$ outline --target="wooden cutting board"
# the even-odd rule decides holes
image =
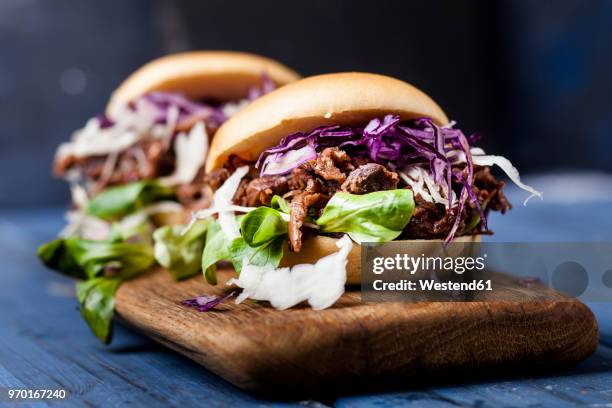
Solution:
[[[523,289],[541,300],[520,303],[483,301],[460,303],[361,303],[359,290],[348,291],[333,308],[316,312],[305,306],[278,312],[265,303],[246,301],[237,306],[232,299],[207,312],[199,312],[180,305],[179,301],[200,295],[222,294],[231,271],[219,271],[220,285],[215,287],[206,284],[200,276],[181,282],[174,282],[166,271],[158,270],[121,285],[116,297],[116,311],[119,318],[159,342],[196,361],[240,388],[261,393],[309,392],[358,386],[376,379],[420,378],[451,373],[470,374],[487,370],[507,374],[508,369],[552,367],[576,363],[595,351],[598,341],[598,327],[590,310],[581,302],[564,298],[551,290],[537,285]]]

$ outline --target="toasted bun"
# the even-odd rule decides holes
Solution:
[[[280,266],[292,266],[305,263],[312,264],[316,262],[323,257],[338,251],[338,247],[336,245],[337,239],[324,236],[313,236],[304,240],[300,252],[292,252],[286,246]],[[354,244],[352,249],[348,256],[347,271],[347,285],[361,284],[361,245]],[[405,242],[410,244],[410,249],[414,251],[414,256],[427,255],[434,255],[435,251],[440,248],[441,240],[410,240],[408,241],[393,241],[396,242]],[[481,235],[457,236],[453,242],[466,243],[476,243],[481,241]]]
[[[364,125],[373,118],[389,114],[398,114],[403,120],[418,117],[431,117],[436,123],[443,125],[448,123],[448,118],[438,105],[427,95],[412,85],[394,78],[374,74],[353,72],[321,75],[307,78],[283,87],[258,99],[237,114],[220,128],[211,145],[205,169],[210,171],[221,167],[230,155],[234,154],[246,160],[253,161],[267,148],[277,145],[283,137],[296,132],[306,132],[323,125],[347,125],[351,126]]]
[[[105,112],[108,116],[113,117],[122,106],[144,94],[154,91],[179,91],[185,94],[189,99],[197,99],[208,98],[223,101],[240,99],[246,96],[250,88],[261,84],[261,76],[265,73],[278,87],[297,80],[301,77],[295,72],[277,61],[257,55],[239,52],[221,51],[195,51],[170,55],[151,61],[136,71],[126,79],[112,95]]]

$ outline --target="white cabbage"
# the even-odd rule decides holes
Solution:
[[[229,118],[233,116],[241,110],[245,108],[251,101],[247,99],[243,99],[235,102],[229,102],[225,104],[221,107],[222,112],[225,117]]]
[[[314,264],[301,264],[284,268],[261,267],[249,264],[247,257],[243,261],[242,270],[238,279],[230,279],[226,284],[239,286],[244,291],[236,298],[236,303],[240,303],[248,298],[263,301],[269,301],[273,307],[280,310],[287,309],[304,301],[308,301],[312,308],[318,310],[327,308],[333,305],[343,294],[346,281],[346,267],[353,244],[349,237],[346,235],[337,241],[338,251],[320,259]]]
[[[88,205],[89,199],[88,195],[84,187],[77,183],[71,183],[70,187],[71,193],[72,203],[79,209],[83,209]]]
[[[232,201],[242,179],[248,173],[249,166],[242,166],[235,171],[214,194],[212,204],[210,208],[195,212],[192,216],[192,220],[183,232],[183,234],[190,229],[193,224],[197,220],[209,217],[217,212],[219,216],[218,221],[223,232],[230,240],[240,237],[239,227],[234,215],[234,211],[244,212],[238,206],[234,207]],[[250,210],[250,207],[244,207],[246,208]]]
[[[101,128],[99,120],[95,118],[90,119],[85,127],[73,133],[71,141],[60,145],[56,154],[57,158],[62,158],[67,156],[84,157],[122,152],[144,137],[151,135],[158,138],[162,138],[172,134],[178,117],[178,109],[175,107],[168,109],[167,124],[156,124],[153,120],[151,115],[142,110],[133,111],[125,105],[113,119],[115,123],[112,127]]]
[[[133,228],[147,220],[149,216],[161,213],[182,213],[183,208],[179,203],[172,201],[162,201],[150,205],[138,211],[128,215],[119,221],[119,228],[123,230]]]
[[[200,120],[192,128],[188,134],[183,132],[176,136],[174,147],[176,158],[176,164],[174,172],[169,176],[159,179],[160,183],[167,186],[173,186],[192,182],[205,161],[208,148],[208,135],[204,123]]]
[[[96,240],[103,240],[108,238],[111,232],[112,224],[96,217],[90,216],[80,209],[66,213],[67,224],[59,234],[61,237],[78,236],[85,239]],[[160,213],[182,212],[183,208],[180,204],[173,201],[163,201],[151,205],[125,217],[117,223],[117,228],[122,231],[126,231],[134,228],[146,221],[149,216]]]
[[[216,214],[224,212],[236,212],[247,213],[256,209],[258,207],[250,207],[240,206],[231,204],[229,205],[219,205],[197,211],[195,215],[195,219],[204,219]]]
[[[60,231],[59,236],[64,238],[72,236],[78,236],[85,239],[94,240],[104,240],[110,235],[111,229],[111,224],[98,218],[87,215],[83,211],[75,210],[66,213],[65,217],[67,221],[67,225]]]
[[[524,200],[523,205],[526,205],[527,203],[532,197],[537,196],[541,199],[543,198],[543,194],[531,187],[521,182],[518,170],[513,166],[509,160],[502,156],[486,155],[481,156],[475,155],[472,158],[474,165],[489,166],[496,165],[502,169],[514,184],[515,184],[520,188],[532,194]]]
[[[449,201],[447,197],[447,187],[438,185],[434,180],[428,170],[418,166],[410,166],[401,171],[398,172],[403,181],[409,185],[415,195],[419,195],[424,200],[428,202],[436,203],[445,205],[447,208],[449,205]],[[453,202],[455,198],[454,192],[452,192]]]
[[[470,151],[472,155],[472,161],[474,165],[485,166],[491,166],[496,165],[501,168],[511,181],[520,188],[530,193],[532,193],[524,200],[523,205],[526,205],[527,203],[532,197],[537,196],[541,199],[543,199],[543,193],[536,190],[532,187],[523,183],[520,178],[519,172],[508,159],[502,156],[490,155],[486,155],[483,149],[479,148],[472,148]],[[454,163],[466,162],[466,154],[459,150],[453,150],[446,155],[449,157],[456,157]]]

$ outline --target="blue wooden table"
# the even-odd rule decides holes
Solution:
[[[596,313],[602,332],[601,346],[592,357],[572,369],[552,374],[523,377],[499,376],[472,381],[416,389],[407,383],[400,391],[390,390],[368,395],[336,395],[322,401],[269,401],[245,393],[189,360],[121,326],[117,327],[113,344],[108,347],[102,345],[89,332],[79,315],[74,298],[72,281],[42,268],[35,256],[35,249],[40,243],[52,238],[62,226],[62,208],[48,209],[0,211],[0,259],[2,267],[0,274],[0,388],[66,388],[70,394],[69,400],[51,404],[58,406],[76,406],[122,407],[126,405],[156,407],[294,405],[356,407],[380,407],[403,406],[418,407],[461,406],[496,407],[505,406],[541,406],[560,407],[582,405],[597,407],[612,406],[612,320],[611,303],[590,305]],[[521,195],[511,192],[515,208],[505,217],[492,217],[491,224],[497,233],[492,239],[499,241],[523,241],[527,240],[556,241],[612,240],[611,194],[602,196],[600,183],[592,195],[580,198],[580,202],[565,199],[561,191],[552,190],[544,203],[535,202],[526,209],[519,205]],[[32,406],[46,406],[39,402]]]

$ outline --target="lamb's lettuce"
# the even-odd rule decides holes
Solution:
[[[248,243],[241,237],[233,240],[230,249],[230,257],[235,270],[239,274],[242,269],[242,264],[245,257],[248,259],[249,263],[259,266],[269,266],[274,268],[278,268],[283,255],[283,247],[286,239],[282,237],[277,238],[259,246],[255,247],[248,245]]]
[[[123,279],[119,277],[100,277],[76,283],[76,292],[80,307],[81,314],[94,334],[103,342],[109,344],[112,338],[112,321],[114,314],[115,294]]]
[[[272,208],[284,213],[289,214],[290,212],[290,208],[289,204],[286,199],[280,196],[276,195],[274,195],[271,200],[271,206]]]
[[[242,219],[240,225],[241,236],[248,245],[252,247],[258,247],[276,239],[287,235],[287,221],[285,221],[277,210],[269,207],[260,207],[245,215]]]
[[[115,235],[112,239],[101,241],[88,240],[77,237],[60,238],[42,245],[38,248],[38,255],[45,265],[63,274],[84,280],[76,284],[77,297],[81,307],[81,313],[94,334],[105,343],[109,343],[112,335],[112,319],[114,312],[114,296],[119,285],[125,280],[148,269],[154,262],[153,249],[149,243],[135,243],[122,241],[120,235]]]
[[[205,236],[208,226],[213,221],[209,218],[204,220],[200,220],[193,224],[187,232],[183,234],[185,226],[181,225],[166,226],[159,228],[154,232],[153,237],[155,242],[154,247],[154,253],[156,261],[168,270],[175,280],[180,280],[192,276],[200,271]]]
[[[114,222],[111,224],[110,233],[106,240],[114,242],[138,242],[153,245],[153,240],[152,236],[155,228],[154,224],[147,219],[149,218],[143,217],[142,222],[125,222],[126,218],[120,222]]]
[[[284,243],[287,237],[287,223],[276,209],[268,207],[260,207],[241,217],[240,226],[241,237],[234,240],[230,247],[230,257],[234,267],[239,274],[241,270],[243,259],[246,257],[252,265],[278,267],[283,254],[283,249]],[[274,203],[283,203],[282,198],[275,196]],[[284,205],[279,204],[279,207]]]
[[[100,276],[107,267],[125,274],[132,274],[146,269],[154,263],[153,248],[145,243],[140,243],[100,241],[87,240],[76,237],[67,237],[54,240],[39,247],[38,254],[43,263],[48,267],[66,275],[81,279],[90,279]]]
[[[341,192],[335,194],[327,204],[321,215],[315,222],[323,232],[338,232],[347,233],[356,242],[385,242],[390,241],[398,237],[411,219],[414,208],[414,201],[412,191],[408,189],[395,189],[397,190],[380,191],[361,195],[357,195]]]
[[[216,263],[223,260],[230,260],[230,255],[229,250],[231,242],[223,232],[218,222],[211,219],[206,236],[206,239],[202,256],[201,267],[207,282],[213,285],[217,283],[216,274]]]
[[[116,219],[136,211],[154,202],[174,197],[174,192],[172,188],[162,185],[156,180],[143,180],[127,184],[107,188],[92,199],[88,204],[85,210],[89,214],[102,219]]]
[[[202,257],[202,270],[207,281],[212,284],[216,284],[216,263],[223,260],[231,261],[237,273],[241,272],[243,260],[246,256],[250,263],[261,266],[278,266],[282,257],[284,244],[287,234],[287,222],[283,220],[279,212],[273,208],[265,207],[260,207],[243,216],[239,217],[241,236],[231,241],[223,232],[218,223],[214,221],[209,225]]]

